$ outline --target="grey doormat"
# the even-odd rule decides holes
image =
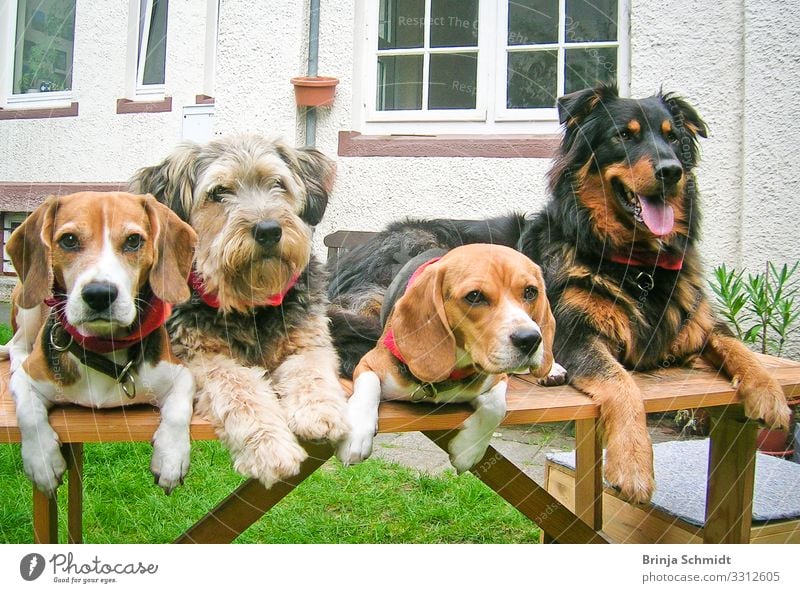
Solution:
[[[656,488],[652,501],[654,507],[691,524],[702,527],[704,523],[709,440],[673,441],[654,445],[654,456]],[[794,519],[800,517],[800,464],[769,456],[759,452],[756,457],[753,515],[753,522],[763,522],[773,520]],[[557,464],[575,470],[575,451],[548,454],[547,458]]]

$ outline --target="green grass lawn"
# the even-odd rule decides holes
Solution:
[[[379,460],[370,460],[356,467],[344,468],[337,461],[326,464],[237,539],[241,543],[529,543],[538,541],[539,529],[469,473],[458,477],[452,472],[430,475]],[[244,480],[230,469],[229,456],[218,442],[193,442],[191,469],[184,485],[168,497],[154,484],[149,469],[151,445],[143,443],[85,444],[84,491],[84,540],[88,543],[163,543],[172,541],[238,486]],[[33,487],[23,473],[19,445],[0,445],[0,543],[32,543],[31,499]],[[65,489],[62,485],[59,516],[61,535],[66,533]],[[11,336],[10,328],[0,325],[0,343],[5,343]]]
[[[452,471],[432,476],[395,464],[370,459],[359,466],[344,468],[337,462],[329,462],[238,538],[239,543],[532,543],[538,541],[538,528],[469,473],[458,477]],[[168,497],[154,484],[148,468],[152,448],[145,443],[86,444],[85,449],[84,539],[88,543],[161,543],[173,540],[243,481],[231,470],[228,454],[217,442],[193,442],[192,466],[185,484]],[[31,485],[23,473],[19,445],[0,446],[0,543],[32,543]],[[66,533],[64,494],[59,515],[62,534]]]
[[[10,326],[4,324],[0,324],[0,344],[6,344],[12,337],[13,333]]]

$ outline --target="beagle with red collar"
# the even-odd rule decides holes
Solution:
[[[484,244],[471,244],[448,251],[430,250],[410,260],[393,280],[386,293],[381,314],[383,333],[376,346],[362,358],[354,372],[354,389],[347,406],[352,435],[338,449],[338,456],[346,465],[359,462],[370,455],[377,426],[379,401],[384,400],[424,401],[435,404],[469,402],[475,411],[464,423],[449,445],[450,461],[459,472],[470,470],[484,455],[493,432],[503,419],[506,411],[507,373],[530,373],[552,384],[563,382],[567,372],[553,360],[552,349],[555,324],[546,295],[540,268],[524,255],[508,247]]]
[[[188,280],[196,237],[191,227],[152,197],[121,193],[86,192],[48,199],[12,234],[6,246],[20,279],[13,295],[12,318],[15,333],[6,350],[11,360],[10,390],[14,398],[21,437],[24,472],[43,493],[53,495],[67,466],[59,448],[59,438],[48,422],[48,411],[54,404],[69,403],[98,408],[147,403],[160,407],[161,421],[154,435],[151,468],[158,485],[168,493],[182,482],[191,460],[189,431],[195,388],[192,374],[173,356],[164,323],[173,305],[189,298]]]

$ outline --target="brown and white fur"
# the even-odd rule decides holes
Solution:
[[[311,253],[312,226],[318,223],[324,213],[334,169],[332,162],[314,149],[297,149],[252,134],[219,139],[203,145],[183,144],[158,165],[138,170],[130,184],[137,191],[150,191],[192,225],[199,237],[194,266],[208,293],[216,294],[217,306],[211,306],[198,295],[175,310],[168,324],[176,352],[192,368],[198,385],[198,410],[207,416],[232,455],[236,471],[260,480],[266,487],[298,473],[307,453],[297,440],[339,442],[349,432],[345,414],[346,397],[337,376],[337,357],[331,342],[326,311],[326,278],[322,267]],[[280,306],[264,305],[266,297],[287,291]],[[296,284],[286,291],[292,277],[297,277]]]
[[[191,461],[189,432],[195,388],[191,373],[173,356],[164,324],[132,348],[142,348],[142,362],[132,373],[136,386],[135,398],[127,397],[116,379],[86,366],[80,358],[55,348],[50,339],[55,320],[44,300],[51,296],[54,284],[66,294],[64,309],[67,322],[85,336],[111,338],[124,336],[139,318],[142,300],[152,294],[167,303],[179,303],[191,296],[185,282],[190,270],[195,234],[191,228],[151,196],[111,193],[87,192],[48,198],[10,237],[7,248],[21,280],[13,294],[12,321],[16,331],[6,351],[11,360],[10,390],[14,398],[22,445],[24,471],[42,493],[53,495],[67,466],[59,448],[59,438],[48,422],[48,410],[55,404],[71,403],[100,409],[140,403],[154,404],[161,409],[161,421],[154,435],[151,469],[159,486],[169,493],[182,482]],[[130,354],[126,348],[104,355],[121,366],[127,364]],[[99,289],[104,303],[93,302]]]
[[[383,400],[424,401],[434,404],[468,402],[475,410],[449,444],[450,461],[459,472],[467,471],[483,458],[493,432],[506,415],[507,373],[528,372],[542,378],[549,376],[553,382],[564,382],[565,370],[553,361],[552,351],[555,323],[548,301],[540,268],[529,259],[511,248],[493,245],[474,244],[455,248],[424,268],[419,265],[439,254],[427,252],[409,262],[397,276],[387,294],[405,289],[393,305],[384,302],[385,322],[382,336],[375,347],[363,357],[354,372],[354,391],[347,405],[352,430],[350,438],[339,446],[338,457],[346,464],[357,463],[370,455],[377,426],[379,401]],[[399,359],[388,346],[390,333],[403,360]],[[409,277],[419,269],[418,275],[409,283]]]

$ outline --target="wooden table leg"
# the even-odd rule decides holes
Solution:
[[[606,537],[592,529],[545,490],[490,445],[483,459],[470,471],[476,476],[556,540],[562,543],[608,543]],[[444,450],[456,431],[427,431],[423,433]]]
[[[575,420],[576,460],[575,503],[576,515],[595,531],[601,530],[603,521],[602,508],[603,487],[602,468],[602,447],[599,430],[599,418]]]
[[[42,494],[34,485],[33,490],[33,519],[34,543],[41,544],[53,544],[58,543],[58,517],[57,494],[50,498]]]
[[[743,417],[738,407],[720,411],[712,410],[706,507],[706,518],[703,536],[705,543],[749,543],[752,518],[752,509],[755,468],[755,448],[757,423]]]
[[[304,444],[309,456],[303,463],[299,474],[285,481],[277,483],[267,490],[258,480],[251,479],[245,482],[205,516],[178,538],[174,543],[230,543],[322,465],[333,455],[333,449],[329,444],[320,445]]]
[[[68,543],[73,544],[83,543],[82,536],[83,486],[83,443],[71,443],[63,446],[62,451],[67,462],[68,480],[68,498],[67,502],[68,528]]]

